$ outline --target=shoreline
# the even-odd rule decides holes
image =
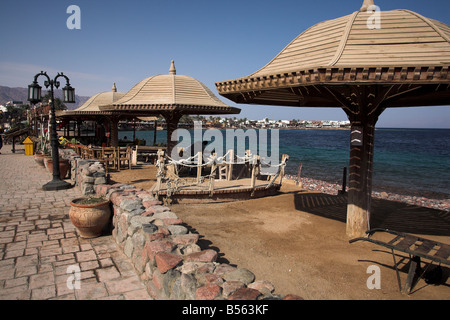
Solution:
[[[372,197],[374,198],[392,201],[401,202],[408,204],[439,210],[450,211],[450,198],[442,199],[438,199],[435,197],[406,194],[401,194],[390,191],[385,191],[378,188],[374,187],[372,193]],[[314,191],[331,195],[338,195],[338,192],[342,190],[342,184],[334,183],[315,179],[302,177],[300,178],[303,188],[310,191]],[[295,182],[297,181],[297,177],[293,175],[285,175],[284,178],[285,179]]]
[[[201,127],[205,130],[208,129],[231,130],[244,129],[242,130],[255,129],[264,129],[293,130],[351,130],[351,127],[285,127],[269,128],[253,127],[249,126],[237,127],[224,127],[206,126]],[[375,130],[450,130],[449,128],[414,128],[380,127],[376,127]],[[154,131],[154,128],[136,128],[135,130],[136,132],[145,131]],[[133,132],[133,128],[119,128],[118,131],[121,132]],[[192,126],[184,126],[179,128],[190,130],[196,129]],[[157,131],[165,131],[166,129],[161,128],[157,128]]]
[[[208,126],[204,126],[201,128],[205,130],[207,129],[230,130],[234,130],[241,129],[246,130],[253,129],[257,130],[261,129],[265,129],[270,130],[270,129],[285,130],[350,130],[350,127],[282,127],[272,128],[250,127],[220,127]],[[136,128],[135,130],[136,132],[147,131],[154,131],[154,128]],[[117,130],[120,132],[133,132],[133,128],[121,128]],[[195,130],[194,126],[184,126],[180,128],[190,130]],[[155,131],[165,131],[166,129],[159,128]]]

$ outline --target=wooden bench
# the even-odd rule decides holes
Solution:
[[[366,241],[391,249],[396,269],[398,284],[401,291],[409,294],[413,286],[415,275],[421,271],[420,262],[421,264],[421,258],[431,260],[431,262],[423,272],[419,276],[416,282],[424,275],[430,265],[434,262],[438,263],[439,268],[441,264],[450,265],[450,245],[445,244],[435,241],[386,229],[376,228],[366,231],[368,237],[361,237],[352,239],[348,242],[352,243],[358,241]],[[402,288],[394,252],[394,250],[400,251],[409,254],[410,262],[409,270],[404,288]],[[392,238],[388,241],[382,241],[371,238],[371,236],[378,232],[388,233]]]
[[[30,128],[26,128],[22,129],[14,128],[16,129],[12,129],[5,133],[3,138],[4,140],[4,144],[12,143],[12,148],[11,150],[14,154],[16,150],[15,151],[16,138],[25,137],[30,135],[32,131]]]
[[[166,147],[152,146],[141,146],[137,145],[133,147],[132,154],[132,164],[135,165],[137,164],[138,157],[142,158],[145,162],[148,162],[152,160],[157,158],[157,153],[160,149],[165,151],[167,149]]]

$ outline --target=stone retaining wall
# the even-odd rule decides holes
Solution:
[[[102,163],[95,159],[81,159],[79,155],[72,149],[60,149],[59,152],[61,157],[69,160],[71,165],[70,178],[75,185],[78,186],[83,195],[90,195],[95,194],[95,187],[98,185],[107,183],[106,171]]]
[[[121,249],[131,260],[151,296],[158,300],[211,300],[216,299],[235,300],[284,299],[299,298],[291,295],[283,296],[273,294],[275,288],[269,281],[257,280],[252,272],[244,268],[234,267],[228,264],[217,262],[218,254],[215,250],[209,249],[202,250],[198,244],[199,235],[191,232],[181,219],[167,207],[155,199],[152,194],[141,189],[137,189],[129,185],[115,184],[113,185],[96,185],[96,193],[110,200],[113,208],[113,237]]]
[[[95,195],[102,196],[111,201],[113,215],[112,219],[113,237],[126,256],[131,259],[135,269],[144,283],[150,295],[157,300],[241,300],[280,299],[289,300],[302,298],[292,295],[284,295],[274,294],[275,288],[269,281],[255,279],[255,275],[250,270],[233,266],[229,264],[217,262],[218,254],[214,249],[203,249],[198,245],[199,235],[191,232],[181,219],[167,207],[162,205],[150,192],[123,184],[108,185],[104,167],[101,163],[95,160],[83,160],[77,155],[69,151],[63,150],[62,156],[70,160],[72,165],[71,178],[84,195]]]

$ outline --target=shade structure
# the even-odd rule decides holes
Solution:
[[[306,30],[285,47],[276,57],[259,70],[248,76],[232,80],[216,82],[218,93],[237,103],[302,107],[340,107],[345,111],[351,123],[350,161],[347,218],[347,233],[350,237],[363,235],[370,225],[370,208],[372,184],[372,168],[375,125],[381,113],[388,107],[431,106],[450,105],[450,26],[408,10],[377,11],[371,0],[365,1],[360,10],[343,17],[319,23]]]
[[[171,140],[172,133],[176,128],[179,121],[182,115],[201,114],[239,114],[241,109],[233,107],[227,105],[214,95],[209,88],[199,81],[189,76],[183,75],[177,75],[173,59],[169,71],[168,75],[155,75],[142,80],[137,84],[120,99],[114,103],[100,107],[100,110],[116,113],[121,113],[136,114],[140,116],[161,115],[165,118],[167,126],[167,145],[169,154],[176,142]]]
[[[58,116],[78,116],[101,115],[109,115],[110,113],[100,110],[99,106],[113,103],[123,97],[126,94],[122,92],[117,92],[117,88],[114,82],[111,91],[98,93],[89,98],[89,99],[78,108],[73,110],[67,110],[57,113]]]
[[[78,108],[73,110],[58,111],[56,114],[57,118],[76,120],[79,128],[82,121],[95,121],[99,123],[103,122],[105,126],[110,127],[112,145],[117,146],[118,142],[118,119],[117,115],[107,111],[103,111],[98,108],[102,105],[113,103],[123,97],[126,94],[118,91],[114,82],[111,91],[98,93],[89,98],[89,99]]]

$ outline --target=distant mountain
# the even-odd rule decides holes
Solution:
[[[12,88],[4,86],[0,86],[0,105],[5,105],[9,101],[21,101],[25,104],[27,104],[28,92],[28,88],[24,88],[18,87]],[[75,95],[75,103],[69,103],[65,104],[70,111],[77,108],[87,101],[90,97],[85,96],[81,96]],[[55,97],[62,99],[62,90],[55,90]],[[46,94],[45,86],[42,91],[42,95]]]

